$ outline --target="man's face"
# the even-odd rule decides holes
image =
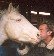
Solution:
[[[47,30],[47,25],[45,24],[43,24],[39,26],[40,36],[43,38],[41,39],[46,39],[48,36],[47,32],[48,28]]]

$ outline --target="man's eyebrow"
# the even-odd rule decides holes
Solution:
[[[40,29],[38,30],[43,30],[41,29]]]

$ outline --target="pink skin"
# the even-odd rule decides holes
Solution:
[[[53,32],[49,30],[48,32],[48,29],[47,24],[43,24],[39,26],[40,35],[47,45],[49,43],[52,38],[51,33]]]
[[[48,35],[47,32],[47,25],[45,24],[43,24],[39,26],[40,34],[40,36],[44,39],[46,39]]]

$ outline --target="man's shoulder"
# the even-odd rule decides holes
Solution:
[[[46,47],[51,50],[54,49],[54,38],[53,38]]]

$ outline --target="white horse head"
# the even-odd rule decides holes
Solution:
[[[26,18],[22,15],[10,4],[7,11],[4,13],[3,14],[0,20],[0,46],[6,39],[10,38],[10,39],[15,41],[18,42],[22,42],[31,43],[35,44],[40,41],[39,36],[40,38],[39,34],[40,34],[38,29],[31,24]]]

